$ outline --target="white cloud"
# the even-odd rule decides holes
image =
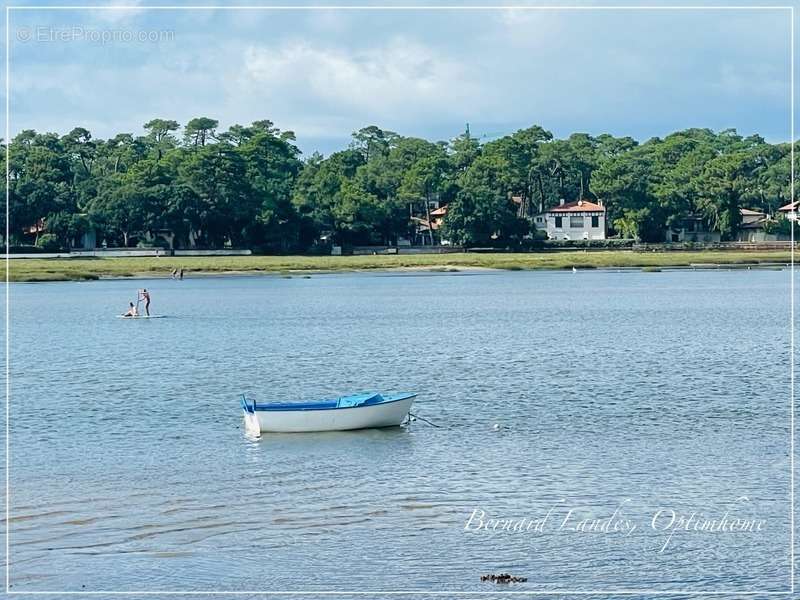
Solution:
[[[267,118],[283,129],[294,129],[304,149],[343,147],[350,132],[372,123],[404,134],[443,139],[460,131],[468,120],[476,133],[507,131],[537,123],[562,134],[577,130],[635,135],[643,139],[691,124],[773,132],[785,122],[787,39],[772,21],[758,21],[749,36],[728,36],[741,30],[743,18],[725,19],[723,29],[703,27],[713,20],[664,15],[643,16],[510,10],[427,17],[326,12],[303,14],[181,12],[159,14],[152,26],[176,31],[173,42],[153,45],[20,45],[14,48],[12,130],[28,127],[66,131],[77,125],[89,125],[98,137],[122,131],[141,131],[141,123],[155,116],[185,121],[200,114],[220,119],[220,127]],[[318,146],[318,140],[344,140]]]
[[[108,8],[101,8],[93,12],[98,19],[105,22],[117,24],[128,20],[144,12],[146,8],[140,7],[141,0],[110,0],[99,6]]]
[[[470,80],[467,66],[438,52],[432,47],[399,36],[385,44],[364,51],[314,45],[303,41],[291,42],[279,48],[252,46],[244,52],[244,84],[264,96],[277,101],[288,95],[328,112],[357,110],[374,117],[431,114],[445,109],[458,113],[481,98],[480,88]]]

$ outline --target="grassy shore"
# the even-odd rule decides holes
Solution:
[[[641,267],[653,271],[661,267],[675,267],[697,265],[743,265],[765,263],[787,263],[790,258],[788,251],[749,252],[745,251],[651,252],[613,251],[578,252],[555,252],[517,254],[499,253],[472,253],[417,255],[341,256],[162,257],[132,258],[48,259],[14,259],[10,261],[10,280],[18,282],[86,280],[114,277],[167,277],[174,268],[184,268],[186,276],[201,274],[282,274],[322,272],[404,269],[453,270],[487,268],[512,270],[633,267]]]

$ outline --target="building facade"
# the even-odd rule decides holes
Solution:
[[[538,230],[546,232],[548,240],[606,240],[606,209],[600,201],[596,203],[584,200],[566,203],[562,200],[561,204],[534,216],[534,224]]]
[[[665,242],[684,243],[688,242],[697,243],[715,243],[721,241],[721,232],[711,231],[702,217],[695,215],[687,215],[665,230]]]

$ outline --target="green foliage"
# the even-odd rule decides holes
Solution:
[[[60,245],[57,236],[53,234],[42,234],[37,241],[37,247],[41,248],[45,252],[56,252],[60,250]]]
[[[469,246],[496,246],[519,242],[531,229],[528,221],[518,217],[516,205],[512,201],[505,189],[508,182],[508,157],[501,152],[484,154],[478,158],[460,178],[460,191],[455,201],[451,203],[444,224],[443,235],[457,244]]]
[[[110,246],[132,246],[157,238],[157,232],[170,231],[177,247],[245,246],[272,253],[322,252],[332,245],[395,244],[402,237],[417,243],[448,242],[473,246],[517,246],[544,235],[531,229],[531,217],[567,199],[604,200],[612,234],[649,242],[663,242],[666,229],[697,218],[725,239],[734,239],[740,225],[740,208],[754,208],[771,215],[790,200],[790,145],[768,144],[759,136],[744,137],[731,130],[689,129],[639,143],[631,138],[575,133],[562,140],[536,125],[483,144],[466,132],[445,143],[404,136],[372,125],[353,133],[351,147],[325,157],[316,153],[302,160],[292,131],[282,131],[266,119],[218,132],[219,122],[207,116],[190,119],[181,132],[179,122],[158,117],[144,124],[144,136],[122,133],[103,141],[79,126],[63,136],[26,130],[14,137],[9,158],[9,204],[11,243],[33,244],[40,221],[61,247],[69,247],[92,230]],[[448,212],[441,229],[433,227],[432,208],[448,205]],[[789,228],[778,222],[769,229]]]

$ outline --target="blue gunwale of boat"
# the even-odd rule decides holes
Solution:
[[[301,411],[334,410],[342,410],[363,408],[371,406],[378,406],[401,401],[416,397],[417,393],[403,393],[382,395],[382,401],[367,404],[363,403],[346,406],[339,406],[340,400],[359,397],[370,398],[379,392],[356,394],[333,399],[307,402],[274,402],[259,404],[255,401],[243,398],[242,403],[244,410],[249,413],[256,411],[262,412]]]

